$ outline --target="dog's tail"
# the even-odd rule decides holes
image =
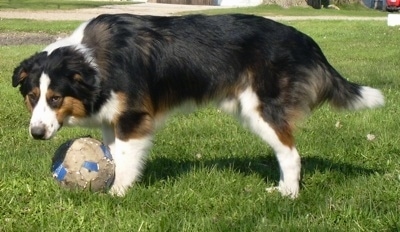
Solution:
[[[327,99],[330,104],[334,107],[339,109],[358,110],[368,108],[373,108],[383,106],[385,101],[383,95],[380,90],[376,89],[366,86],[362,86],[348,81],[341,76],[334,68],[329,65],[328,70],[328,79],[330,80],[325,83],[329,83],[330,86],[326,86],[327,94]]]

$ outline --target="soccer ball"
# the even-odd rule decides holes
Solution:
[[[114,179],[115,165],[108,147],[97,140],[89,137],[84,137],[70,140],[62,144],[56,151],[52,160],[52,166],[51,170],[54,178],[61,186],[71,189],[87,189],[95,192],[108,190]]]

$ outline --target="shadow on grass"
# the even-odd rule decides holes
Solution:
[[[145,185],[151,185],[160,180],[173,179],[190,172],[194,170],[198,170],[203,168],[220,170],[229,169],[244,175],[249,175],[256,174],[262,177],[267,182],[271,181],[275,184],[277,184],[279,180],[279,168],[278,163],[275,157],[270,155],[247,158],[221,158],[213,160],[199,160],[177,161],[166,158],[155,158],[147,163],[145,171],[141,182]],[[352,164],[340,162],[324,158],[314,157],[302,157],[302,176],[307,175],[311,175],[316,172],[323,173],[334,173],[336,178],[329,179],[337,183],[343,182],[343,177],[348,178],[356,177],[362,175],[370,175],[374,173],[382,173],[383,170],[366,168]]]

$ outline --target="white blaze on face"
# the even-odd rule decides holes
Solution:
[[[40,92],[40,96],[38,101],[36,105],[33,110],[32,115],[30,122],[30,133],[34,138],[39,139],[49,139],[53,137],[56,133],[60,127],[60,125],[57,120],[56,113],[48,104],[46,97],[50,83],[50,77],[46,74],[44,72],[40,78],[40,87],[39,85]]]

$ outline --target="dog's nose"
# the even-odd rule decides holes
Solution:
[[[37,126],[36,127],[32,127],[30,132],[31,132],[32,137],[35,139],[44,139],[46,131],[47,130],[43,127]]]

